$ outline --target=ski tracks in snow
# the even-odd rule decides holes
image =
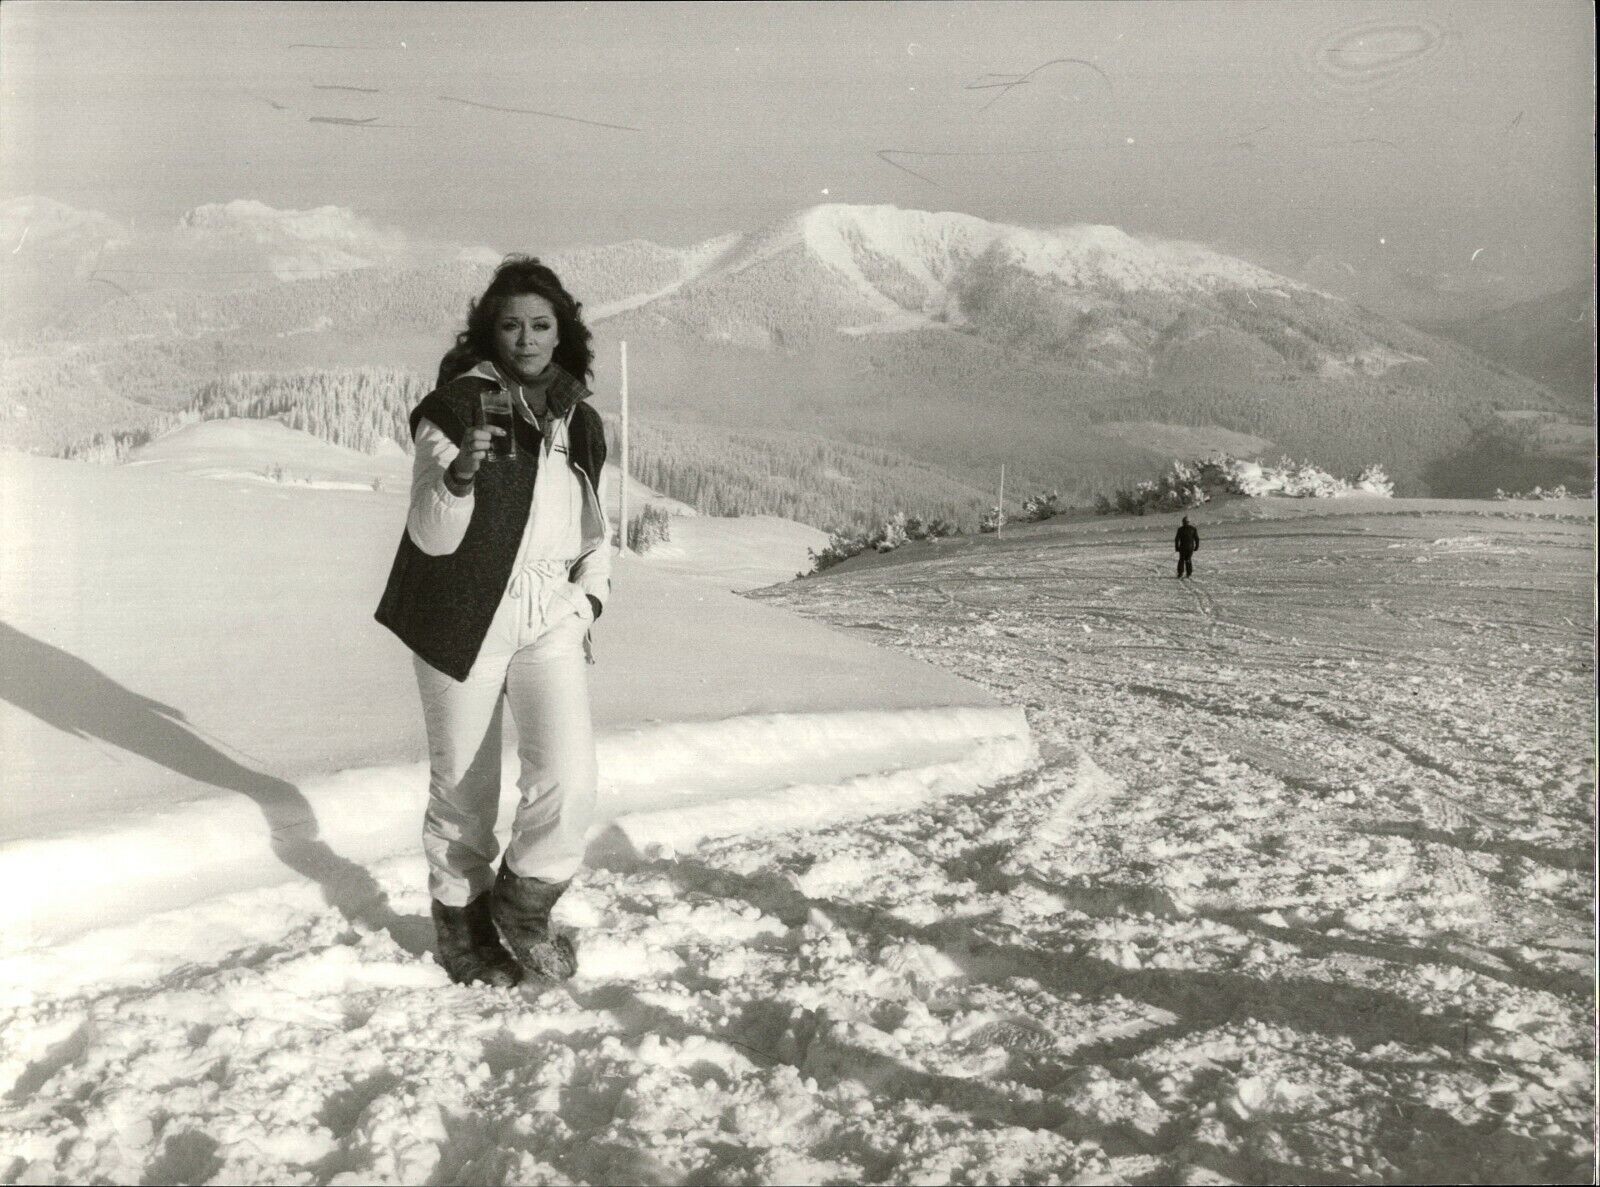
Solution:
[[[1216,1175],[1246,1181],[1587,1176],[1592,1115],[1591,797],[1587,556],[1587,523],[1555,527],[1438,510],[1371,522],[1344,512],[1329,532],[1310,516],[1289,527],[1232,523],[1209,533],[1196,579],[1174,582],[1160,544],[1118,548],[1118,528],[1075,526],[1040,548],[1047,529],[941,556],[937,547],[762,594],[834,622],[877,621],[898,644],[1025,705],[1043,747],[1080,747],[1125,786],[1111,814],[1090,809],[1017,890],[1054,896],[1053,938],[1078,992],[1137,997],[1176,1021],[1086,1048],[1091,1062],[1074,1073],[1092,1099],[1071,1098],[1140,1131],[1132,1149],[1173,1182]],[[1458,546],[1469,522],[1475,547]]]
[[[1502,1181],[1585,1177],[1593,1112],[1588,891],[1587,645],[1584,551],[1517,539],[1516,575],[1545,588],[1537,602],[1507,598],[1492,552],[1428,548],[1462,533],[1448,516],[1415,516],[1367,541],[1349,532],[1336,584],[1317,574],[1327,538],[1287,531],[1206,550],[1194,587],[1172,581],[1164,554],[1026,538],[780,586],[760,594],[946,666],[1026,708],[1043,759],[1024,775],[894,815],[708,842],[692,855],[590,869],[556,911],[579,941],[580,975],[563,990],[505,992],[449,986],[428,951],[424,869],[415,855],[373,869],[396,919],[387,929],[345,920],[310,889],[247,892],[53,949],[9,980],[52,987],[48,998],[8,998],[0,1175],[5,1181],[568,1182]],[[1410,527],[1418,548],[1388,549]]]

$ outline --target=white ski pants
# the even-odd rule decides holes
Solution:
[[[593,616],[585,593],[569,581],[565,562],[535,561],[514,574],[467,680],[458,682],[414,656],[429,745],[430,785],[423,835],[431,896],[448,906],[463,906],[492,887],[498,845],[494,832],[500,797],[503,707],[509,703],[518,733],[520,798],[505,859],[514,875],[556,882],[570,878],[579,867],[595,801],[597,772],[583,641]]]

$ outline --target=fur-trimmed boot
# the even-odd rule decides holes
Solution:
[[[576,972],[576,955],[568,938],[553,934],[550,925],[551,909],[570,884],[570,880],[554,882],[514,875],[503,860],[492,893],[492,917],[501,937],[527,977],[554,982],[569,979]]]
[[[432,900],[432,917],[436,928],[439,961],[453,982],[460,984],[482,983],[501,988],[515,987],[522,979],[522,969],[501,944],[491,917],[491,893],[480,894],[465,907],[457,908],[447,906],[437,900]]]

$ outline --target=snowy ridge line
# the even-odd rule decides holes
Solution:
[[[330,899],[364,893],[364,864],[418,847],[428,779],[426,763],[409,763],[346,770],[255,796],[224,792],[127,821],[110,829],[0,844],[0,884],[13,888],[16,909],[0,937],[0,953],[10,953],[243,889],[300,880],[318,883]],[[722,803],[763,804],[762,810],[741,812],[738,829],[763,829],[893,810],[1014,773],[1032,762],[1033,742],[1020,708],[959,708],[754,715],[714,721],[655,724],[603,734],[597,740],[601,780],[594,837],[620,817],[647,815],[667,835],[692,848],[693,821],[715,817]],[[500,821],[508,825],[516,802],[517,757],[506,753]],[[643,845],[648,820],[631,826]]]

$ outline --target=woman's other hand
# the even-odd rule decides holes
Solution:
[[[458,453],[446,471],[450,486],[455,493],[462,493],[472,485],[478,470],[492,450],[494,437],[505,435],[505,429],[489,426],[475,426],[467,430]]]

